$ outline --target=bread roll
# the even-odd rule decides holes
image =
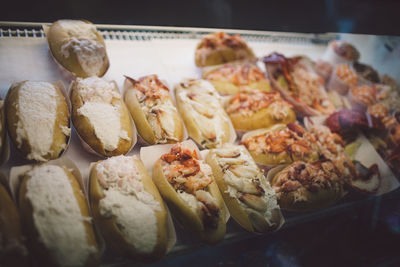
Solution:
[[[204,80],[187,79],[175,86],[175,92],[178,109],[184,121],[185,125],[190,137],[194,139],[197,143],[206,148],[212,148],[221,146],[223,143],[230,142],[232,138],[232,133],[230,127],[230,121],[228,116],[225,112],[221,103],[221,99],[213,86],[208,82]]]
[[[23,81],[12,85],[7,94],[6,99],[6,111],[8,131],[13,142],[19,151],[29,160],[46,161],[59,157],[66,148],[68,139],[70,135],[69,120],[69,109],[65,98],[61,91],[56,84],[45,82]]]
[[[93,24],[87,21],[79,20],[58,20],[52,24],[46,33],[49,46],[52,53],[57,62],[69,71],[73,73],[78,77],[86,78],[92,76],[103,76],[106,72],[109,66],[109,62],[106,51],[105,43],[101,35]]]
[[[282,209],[290,211],[308,211],[318,209],[329,206],[341,198],[344,194],[343,184],[345,180],[341,176],[340,172],[332,161],[328,160],[321,160],[307,163],[299,161],[294,162],[282,170],[275,171],[273,169],[267,174],[272,187],[275,191],[278,198],[278,203]]]
[[[157,161],[153,169],[153,179],[163,198],[168,205],[171,212],[185,229],[193,233],[202,241],[213,244],[221,241],[225,234],[226,228],[225,221],[226,213],[221,195],[216,184],[210,167],[198,158],[197,150],[194,144],[189,142],[176,143],[171,149],[170,152],[163,155]]]
[[[249,48],[240,35],[236,35],[232,36],[227,34],[224,32],[217,32],[210,34],[204,36],[197,46],[195,53],[195,62],[196,66],[201,67],[221,64],[232,61],[246,59],[251,59],[256,58],[251,48]]]
[[[99,250],[92,225],[88,206],[86,200],[79,183],[70,171],[62,166],[48,165],[38,165],[34,167],[21,176],[22,180],[19,188],[18,197],[18,202],[24,227],[28,237],[31,250],[39,262],[41,266],[96,266],[99,262]]]
[[[233,62],[215,66],[204,68],[202,75],[203,79],[210,81],[214,86],[219,93],[224,95],[229,94],[235,94],[240,92],[244,90],[251,90],[270,91],[271,87],[269,82],[264,73],[254,62],[248,61],[240,61],[238,62]]]
[[[217,184],[232,217],[243,227],[247,230],[253,232],[265,233],[276,230],[283,224],[283,218],[279,208],[275,194],[265,177],[263,173],[258,167],[245,148],[245,147],[236,145],[226,144],[221,148],[211,149],[205,161],[211,166]]]
[[[93,150],[102,155],[107,157],[128,153],[131,147],[133,140],[133,127],[129,116],[129,112],[122,99],[118,88],[115,82],[108,81],[102,78],[94,77],[83,79],[79,79],[71,84],[72,121],[79,135]]]
[[[157,75],[150,75],[141,78],[137,81],[127,77],[125,81],[125,94],[124,99],[137,127],[139,133],[146,142],[150,144],[173,143],[182,141],[184,137],[184,128],[183,123],[174,105],[168,88],[163,82],[158,79]]]
[[[22,234],[20,218],[17,208],[8,191],[6,187],[0,182],[0,250],[0,266],[10,267],[13,266],[28,266],[28,252],[25,246],[24,242],[24,238]]]
[[[109,247],[116,252],[123,255],[140,260],[151,261],[159,259],[166,254],[168,233],[166,208],[157,189],[142,163],[136,156],[116,156],[103,161],[97,162],[91,169],[89,186],[90,190],[90,201],[94,217]]]
[[[269,127],[275,124],[281,123],[285,124],[296,121],[296,116],[291,105],[282,99],[279,93],[275,92],[264,92],[256,90],[257,91],[251,91],[235,94],[225,103],[225,109],[231,119],[235,129],[238,130],[246,131]]]

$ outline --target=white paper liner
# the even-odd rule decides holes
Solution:
[[[167,82],[160,79],[169,90],[172,102],[177,111],[178,116],[182,123],[183,129],[183,138],[181,142],[185,140],[189,137],[187,130],[182,118],[181,117],[176,105],[176,101],[174,92],[168,84]],[[125,78],[122,91],[122,95],[124,102],[126,102],[125,97],[126,92],[129,90],[134,90],[134,85],[128,80],[130,79],[134,79],[130,77],[132,76],[126,76],[125,74]],[[139,133],[139,130],[138,133],[138,138],[137,143],[142,146],[147,146],[152,145],[147,142]],[[133,117],[133,114],[130,115]]]
[[[71,103],[66,91],[66,89],[62,81],[58,80],[60,81],[52,82],[48,82],[51,84],[62,93],[63,97],[67,104],[68,110],[68,128],[71,129]],[[10,153],[11,145],[6,135],[6,142],[8,146],[7,151],[5,151],[6,154],[1,155],[0,158],[4,156],[4,161],[0,163],[0,165],[1,165],[7,162],[10,156]],[[72,130],[71,131],[70,135],[66,135],[66,140],[65,147],[62,151],[58,156],[57,158],[61,158],[66,152],[67,150],[70,145]],[[13,148],[15,148],[18,155],[27,160],[25,155],[17,148],[17,144],[14,144]],[[36,162],[35,160],[31,160],[31,162]],[[58,128],[58,125],[53,126]],[[7,116],[6,114],[5,112],[5,116]],[[5,127],[7,128],[7,124]]]
[[[167,231],[168,235],[167,242],[167,246],[166,255],[170,252],[175,245],[177,240],[176,232],[175,229],[171,214],[166,203],[164,201],[164,205],[166,209],[167,217]],[[90,174],[94,165],[100,161],[96,162],[92,162],[90,165],[89,170],[88,176],[89,175],[85,181],[86,192],[87,194],[86,196],[89,203],[89,207],[91,207],[90,202],[90,193],[89,195],[90,190],[89,186],[90,180]],[[99,235],[102,235],[101,231],[99,226],[96,226],[98,230]],[[96,221],[93,217],[94,224],[98,225],[97,224]],[[105,241],[103,237],[102,237],[103,240],[105,244]],[[149,173],[150,177],[151,179],[151,173]],[[139,157],[135,156],[136,157],[140,160]]]
[[[144,164],[145,167],[148,171],[151,176],[152,176],[152,171],[155,164],[158,159],[163,155],[170,152],[170,150],[174,144],[164,144],[160,145],[156,145],[147,147],[142,147],[140,150],[140,158]],[[185,140],[187,141],[180,142],[191,147],[196,150],[200,160],[204,160],[207,154],[203,153],[208,153],[208,149],[206,152],[199,151],[198,147],[194,141],[190,140]],[[229,220],[230,216],[230,214],[224,202],[225,216],[225,223]]]
[[[87,203],[90,217],[93,223],[92,223],[98,246],[100,257],[104,253],[105,249],[105,242],[93,221],[93,218],[89,203],[88,196],[85,186],[83,178],[79,170],[73,161],[66,157],[61,158],[57,159],[41,164],[46,165],[53,165],[67,168],[71,172],[78,182],[85,197],[86,203]],[[14,201],[18,203],[18,193],[20,185],[22,181],[21,176],[22,175],[33,168],[36,164],[30,164],[28,165],[24,165],[11,168],[9,176],[9,184],[12,195]]]
[[[107,158],[107,156],[101,154],[94,150],[83,138],[75,127],[76,132],[82,146],[85,150],[91,154],[95,155],[102,158]],[[128,109],[128,115],[131,123],[132,131],[132,141],[130,149],[123,155],[127,155],[133,149],[137,142],[137,130],[135,124],[129,111]],[[75,83],[73,80],[70,85],[68,92],[68,98],[71,103],[72,89]],[[119,91],[119,88],[117,84],[114,80],[110,82],[112,82]],[[123,100],[122,95],[121,96],[121,101],[125,104]],[[72,120],[72,107],[71,109],[71,122]],[[73,126],[73,121],[72,124]]]

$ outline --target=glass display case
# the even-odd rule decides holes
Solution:
[[[284,225],[276,232],[263,235],[245,231],[232,217],[227,221],[225,238],[218,245],[206,245],[187,232],[175,221],[176,241],[166,256],[150,266],[188,265],[201,266],[209,265],[228,266],[321,266],[354,265],[366,266],[373,265],[394,266],[400,263],[396,247],[399,243],[400,220],[399,191],[399,151],[395,141],[382,144],[386,139],[375,136],[373,119],[369,116],[358,118],[359,113],[351,114],[339,111],[352,109],[350,100],[350,107],[337,105],[334,113],[339,127],[353,127],[363,130],[345,140],[347,152],[352,154],[353,159],[364,162],[364,170],[377,163],[380,172],[379,188],[368,193],[348,188],[341,198],[333,204],[317,210],[304,212],[283,211]],[[202,78],[202,70],[195,65],[194,60],[196,47],[204,35],[220,31],[220,29],[146,26],[96,25],[105,42],[111,66],[104,77],[117,82],[119,89],[124,87],[124,75],[136,78],[156,73],[171,89],[184,78]],[[285,60],[300,55],[306,55],[320,75],[318,60],[332,60],[329,50],[333,40],[341,40],[352,44],[360,54],[358,62],[364,64],[357,74],[361,76],[366,67],[371,66],[378,72],[378,81],[364,83],[376,90],[373,95],[388,90],[397,96],[400,79],[400,39],[396,37],[332,33],[312,34],[224,29],[227,34],[234,35],[239,34],[259,59],[258,68],[268,72],[268,61],[265,57],[275,52],[284,55]],[[72,77],[56,64],[50,51],[42,23],[15,23],[1,22],[0,27],[0,95],[4,99],[11,84],[20,80],[61,81],[67,89]],[[73,127],[68,148],[63,155],[75,163],[82,175],[87,190],[90,164],[102,158],[84,150],[80,138]],[[32,163],[22,158],[11,142],[7,158],[0,171],[8,177],[13,167]],[[100,266],[129,266],[141,264],[105,249]],[[147,145],[140,139],[128,155],[140,155],[140,149]],[[400,120],[396,110],[396,103],[390,103],[390,114],[396,120]],[[328,88],[335,74],[329,74],[323,85]],[[303,124],[313,115],[298,120]],[[331,72],[337,71],[334,63]],[[271,80],[272,73],[266,73]],[[262,63],[263,58],[267,66]]]

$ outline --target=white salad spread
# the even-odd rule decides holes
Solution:
[[[41,165],[34,168],[27,173],[30,177],[26,186],[27,190],[26,195],[32,205],[33,213],[33,220],[39,236],[39,241],[43,243],[48,250],[51,251],[60,266],[83,266],[86,262],[90,255],[97,252],[97,248],[89,245],[84,224],[84,222],[91,219],[82,216],[81,210],[72,188],[71,183],[64,169],[61,167],[53,165]]]

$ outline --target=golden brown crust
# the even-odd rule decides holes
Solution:
[[[0,243],[1,248],[0,253],[0,266],[28,266],[28,253],[24,244],[24,239],[22,234],[20,217],[17,208],[8,191],[5,186],[0,183],[0,234],[1,238]]]
[[[125,104],[121,98],[113,97],[112,101],[112,105],[116,105],[119,106],[120,120],[121,126],[121,130],[126,131],[128,136],[129,140],[120,137],[117,148],[112,151],[107,151],[104,147],[100,139],[96,135],[94,128],[87,117],[78,113],[79,108],[81,108],[85,103],[79,91],[78,82],[72,82],[70,90],[72,90],[70,97],[72,108],[72,121],[77,131],[80,136],[93,150],[102,155],[107,157],[119,155],[128,153],[132,145],[133,135],[133,130],[130,117],[129,112]],[[119,95],[119,91],[115,84],[114,93],[115,91]]]
[[[69,119],[70,115],[68,106],[65,97],[56,84],[52,84],[56,90],[57,95],[56,100],[57,102],[56,117],[53,130],[53,141],[48,153],[41,157],[45,160],[49,160],[58,158],[66,148],[69,136],[64,133],[61,127],[69,128]],[[27,81],[23,81],[12,85],[7,94],[5,101],[5,107],[7,122],[7,126],[11,139],[15,145],[15,146],[26,158],[32,151],[32,147],[28,140],[24,138],[21,138],[21,145],[19,146],[17,129],[18,121],[20,120],[19,113],[20,104],[18,99],[19,97],[19,92],[21,88]],[[50,129],[35,129],[38,131],[46,131]]]
[[[82,65],[80,64],[76,53],[71,53],[69,57],[65,57],[62,52],[62,47],[73,37],[78,38],[86,36],[77,36],[72,32],[62,26],[62,24],[79,23],[92,25],[92,23],[88,21],[83,20],[79,21],[69,20],[60,20],[55,22],[51,25],[46,33],[48,41],[49,46],[52,53],[57,62],[69,71],[73,73],[78,77],[86,78],[87,77],[92,76],[92,74],[88,73]],[[98,74],[99,77],[103,76],[109,68],[109,59],[106,53],[103,59],[103,63]],[[105,47],[105,43],[103,38],[100,33],[96,30],[94,40],[91,40],[97,42]]]
[[[22,181],[19,187],[18,194],[18,204],[23,224],[24,230],[28,237],[28,245],[35,256],[43,266],[59,266],[53,255],[39,239],[39,235],[33,218],[33,208],[31,203],[27,196],[27,183],[32,177],[26,174],[22,177]],[[70,171],[65,168],[63,168],[69,180],[83,217],[90,218],[89,208],[85,196],[79,183]],[[99,250],[93,226],[91,221],[83,221],[85,229],[88,245],[92,247],[96,248],[97,252],[89,256],[84,266],[97,266],[100,261],[100,257]]]
[[[182,141],[184,137],[184,132],[183,123],[176,109],[173,105],[172,99],[169,93],[169,89],[158,79],[157,75],[150,75],[141,78],[137,81],[127,77],[125,83],[129,89],[126,90],[124,98],[127,107],[131,114],[139,133],[144,140],[151,145],[159,143],[174,143]],[[166,130],[162,128],[162,123],[171,120],[174,122],[173,136],[170,136]],[[149,118],[153,113],[156,121],[157,120],[157,125],[160,125],[160,134],[156,134],[155,129],[152,128],[149,122]],[[169,102],[169,105],[167,109],[153,108],[156,102],[158,106]],[[138,99],[138,95],[142,96],[141,103]],[[141,105],[143,105],[148,113],[145,113]]]
[[[138,159],[133,159],[133,163],[137,168],[142,177],[142,181],[145,191],[151,194],[158,203],[160,204],[161,210],[155,211],[157,222],[157,243],[153,251],[149,254],[145,254],[138,252],[136,248],[125,239],[124,235],[117,225],[115,217],[105,217],[100,214],[100,200],[105,198],[104,189],[100,184],[97,177],[98,176],[96,168],[98,163],[94,164],[91,170],[89,184],[89,189],[90,203],[94,218],[100,229],[109,247],[119,254],[145,262],[156,261],[166,254],[167,246],[168,242],[167,215],[166,209],[163,201],[156,187],[150,177],[142,162]]]
[[[285,124],[296,120],[295,112],[293,110],[290,104],[283,100],[277,92],[272,92],[250,91],[252,92],[239,93],[231,97],[225,104],[225,108],[236,130],[244,130],[246,131],[269,127],[275,124],[281,123]]]
[[[202,76],[204,80],[205,79],[211,82],[220,94],[235,94],[241,91],[246,90],[248,91],[253,90],[270,91],[271,87],[269,82],[266,78],[263,71],[257,67],[257,65],[250,61],[241,61],[239,62],[234,62],[221,65],[204,68]]]
[[[219,32],[211,34],[205,35],[197,46],[195,53],[195,62],[196,66],[201,67],[220,64],[232,61],[246,59],[250,59],[255,58],[253,51],[247,45],[239,35],[232,36],[227,34],[223,32]]]

